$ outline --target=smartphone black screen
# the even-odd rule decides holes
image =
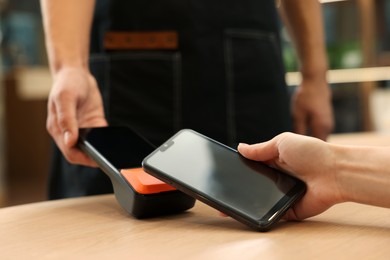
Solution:
[[[271,224],[277,221],[293,202],[303,195],[305,188],[305,184],[297,179],[259,162],[252,161],[243,157],[235,150],[191,130],[182,130],[157,149],[143,161],[144,168],[148,172],[166,181],[172,185],[232,216],[260,230],[268,229]]]
[[[80,138],[82,143],[87,144],[99,153],[103,158],[94,158],[100,160],[104,159],[112,164],[117,169],[124,169],[128,168],[141,167],[141,165],[143,158],[153,151],[156,147],[130,128],[121,126],[110,126],[112,127],[88,128],[80,129]]]

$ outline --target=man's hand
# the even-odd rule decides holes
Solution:
[[[55,74],[53,87],[49,96],[48,106],[47,129],[50,134],[63,154],[70,163],[96,167],[96,164],[81,151],[76,146],[78,139],[78,129],[82,127],[89,127],[106,126],[107,123],[105,119],[101,95],[97,86],[96,81],[88,71],[80,68],[64,68]]]
[[[313,136],[325,140],[332,131],[334,126],[333,113],[331,98],[331,91],[325,79],[321,80],[303,78],[301,85],[295,91],[292,98],[292,113],[294,121],[294,133],[306,135],[310,133]]]

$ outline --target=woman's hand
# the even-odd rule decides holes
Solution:
[[[304,181],[307,186],[307,191],[303,198],[299,201],[289,210],[285,216],[286,219],[299,220],[307,218],[321,213],[333,205],[342,201],[343,199],[336,180],[336,170],[333,168],[336,157],[331,145],[316,138],[299,135],[291,133],[284,133],[279,135],[267,142],[250,145],[241,143],[238,147],[238,151],[245,157],[252,160],[262,161],[286,172]]]

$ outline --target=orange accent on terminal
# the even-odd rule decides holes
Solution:
[[[120,172],[130,184],[138,193],[143,194],[152,194],[170,191],[176,190],[175,188],[150,175],[143,170],[143,168],[132,168],[130,169],[122,169]]]

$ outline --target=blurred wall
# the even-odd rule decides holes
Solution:
[[[47,68],[47,60],[45,51],[39,1],[22,0],[0,1],[1,55],[1,80],[2,87],[0,103],[1,128],[0,145],[0,159],[2,174],[0,178],[0,187],[3,187],[3,205],[13,205],[46,199],[47,179],[50,160],[50,148],[51,142],[45,128],[47,96],[24,95],[28,89],[31,93],[39,91],[41,82],[32,77],[27,81],[21,81],[21,75],[34,74],[37,68]]]

